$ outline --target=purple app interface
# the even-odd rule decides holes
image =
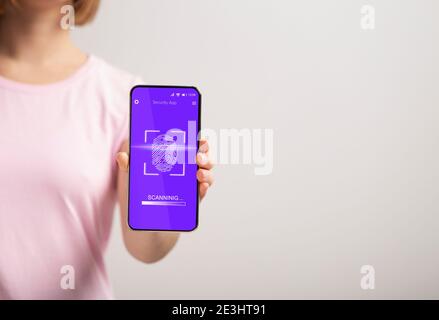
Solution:
[[[198,189],[196,175],[197,168],[196,155],[198,144],[200,96],[197,90],[191,87],[157,87],[139,86],[132,89],[131,99],[130,156],[129,185],[129,208],[128,221],[131,228],[141,230],[163,230],[190,231],[196,228],[198,211]]]

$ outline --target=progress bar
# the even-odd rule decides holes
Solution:
[[[142,205],[157,206],[186,206],[186,202],[182,201],[142,201],[141,203]]]

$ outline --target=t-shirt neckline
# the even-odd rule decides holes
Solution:
[[[45,84],[33,84],[29,83],[21,82],[4,77],[0,75],[0,87],[2,87],[13,90],[31,92],[40,92],[50,90],[58,89],[66,86],[72,82],[79,78],[93,65],[95,58],[94,56],[89,54],[85,62],[76,70],[66,78],[58,81]]]

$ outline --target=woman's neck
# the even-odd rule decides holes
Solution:
[[[51,9],[37,10],[30,8],[11,8],[0,18],[0,74],[18,81],[37,83],[45,83],[60,80],[67,77],[84,63],[88,57],[73,44],[68,31],[62,28],[60,23],[61,17],[60,8],[56,7]]]
[[[72,51],[76,51],[74,46],[70,38],[69,31],[62,29],[60,23],[61,15],[60,10],[56,8],[50,10],[27,12],[25,8],[21,9],[11,9],[0,20],[0,54],[8,58],[25,62],[41,64],[62,59],[66,55],[70,55]]]

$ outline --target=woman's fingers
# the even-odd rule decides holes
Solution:
[[[199,145],[199,149],[198,151],[203,153],[207,153],[209,150],[209,145],[207,140],[201,139],[200,138]]]
[[[204,169],[199,169],[197,172],[197,180],[198,180],[200,184],[205,183],[206,183],[210,186],[212,185],[214,181],[212,172],[208,170]]]
[[[213,164],[208,154],[200,152],[197,155],[196,159],[197,165],[201,168],[209,170],[213,168]]]
[[[208,152],[209,150],[209,145],[207,141],[205,140],[200,140],[200,143],[196,159],[197,165],[201,168],[209,170],[213,168],[213,163],[210,157]]]
[[[197,178],[199,182],[199,191],[200,199],[203,199],[205,197],[210,186],[213,184],[214,180],[212,172],[210,171],[213,167],[213,163],[209,156],[209,143],[205,140],[200,140],[199,147],[196,159],[197,165],[199,166],[199,170],[197,172]]]

